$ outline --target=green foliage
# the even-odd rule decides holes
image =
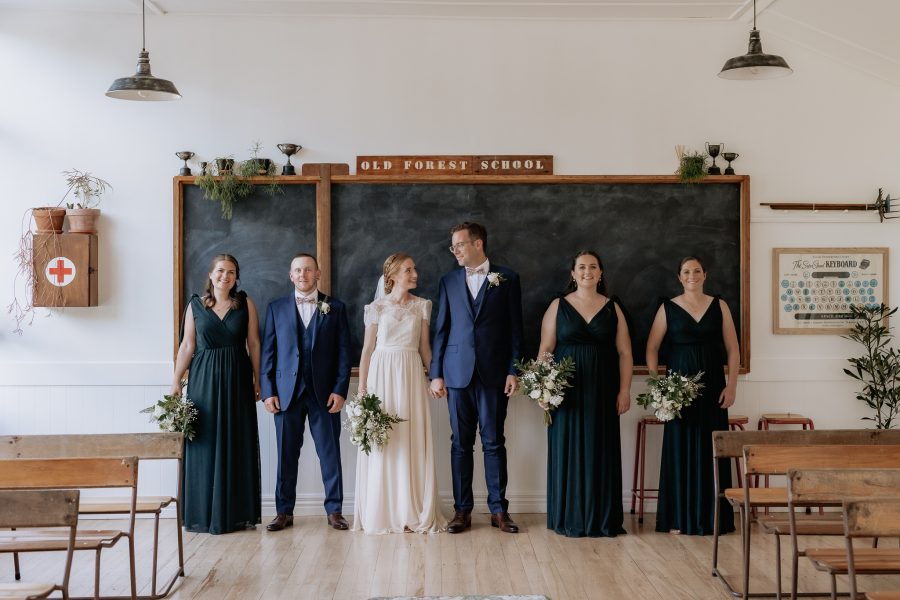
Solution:
[[[525,394],[531,399],[536,402],[543,411],[544,424],[548,426],[552,424],[552,417],[551,412],[561,404],[564,398],[564,389],[572,386],[570,379],[575,371],[575,363],[571,357],[566,357],[559,361],[555,360],[552,353],[546,352],[537,358],[528,361],[520,360],[515,362]]]
[[[95,176],[88,172],[83,172],[76,169],[63,171],[68,189],[58,205],[62,204],[70,193],[74,192],[76,196],[79,200],[72,203],[66,203],[67,208],[71,209],[76,208],[81,209],[94,208],[99,205],[100,198],[108,189],[112,189],[112,186],[104,180]]]
[[[163,399],[139,412],[150,415],[150,422],[158,424],[161,431],[176,432],[182,432],[187,440],[192,440],[195,435],[194,423],[198,415],[198,411],[192,402],[186,396],[178,395],[164,395]]]
[[[844,337],[862,345],[865,353],[859,357],[847,359],[851,363],[852,369],[844,368],[844,373],[863,384],[862,389],[857,393],[856,398],[866,403],[874,412],[874,416],[862,418],[875,422],[877,429],[892,429],[900,407],[900,352],[895,348],[889,346],[893,336],[889,327],[884,324],[884,320],[894,315],[898,310],[882,304],[877,306],[867,306],[851,305],[850,310],[856,322],[850,333]]]
[[[375,394],[368,393],[366,394],[357,394],[349,400],[346,407],[347,419],[344,424],[344,428],[350,432],[350,440],[353,445],[358,446],[363,453],[370,454],[373,446],[381,448],[389,441],[389,432],[394,424],[400,423],[406,420],[393,413],[388,413],[382,408],[381,401]]]
[[[707,154],[703,153],[691,151],[686,151],[681,157],[677,174],[681,182],[686,183],[695,183],[704,179],[707,176],[706,165]]]
[[[270,160],[259,158],[258,153],[261,147],[257,141],[251,149],[253,156],[249,159],[240,163],[236,168],[221,170],[216,166],[216,173],[209,172],[196,177],[195,182],[204,192],[204,197],[209,200],[221,202],[222,219],[232,219],[234,204],[241,199],[245,198],[253,192],[254,188],[251,177],[264,176],[269,177],[269,183],[265,186],[264,191],[271,196],[283,192],[277,180],[275,163]]]

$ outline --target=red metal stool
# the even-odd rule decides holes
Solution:
[[[812,419],[803,415],[794,413],[766,413],[760,416],[757,426],[758,430],[769,430],[771,425],[801,425],[803,430],[814,430],[814,423]],[[769,477],[767,474],[764,478],[764,487],[769,488]],[[755,478],[754,486],[758,488],[758,477]],[[819,506],[820,514],[824,512],[823,507]],[[807,507],[806,511],[808,515],[812,511]],[[765,510],[765,514],[769,513],[768,506]]]
[[[648,425],[663,425],[662,421],[651,415],[642,417],[638,422],[637,430],[630,513],[634,515],[636,502],[638,506],[638,522],[643,524],[644,504],[644,499],[657,499],[658,495],[652,495],[647,492],[658,492],[658,488],[645,488],[645,470],[646,434]],[[744,425],[749,424],[749,417],[741,415],[734,415],[729,417],[729,431],[744,430]],[[740,459],[734,458],[739,488],[742,486]]]

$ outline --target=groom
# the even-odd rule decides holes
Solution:
[[[476,429],[480,430],[484,459],[484,468],[492,526],[508,533],[518,533],[518,527],[509,514],[505,493],[507,482],[507,467],[504,430],[508,399],[517,390],[514,362],[519,358],[522,333],[521,287],[518,274],[507,268],[491,263],[486,257],[487,233],[482,224],[465,222],[451,229],[451,250],[460,267],[445,275],[440,281],[436,328],[430,372],[432,394],[439,397],[447,394],[452,434],[451,457],[455,515],[448,525],[449,533],[460,533],[471,526],[471,514],[474,504],[472,491],[473,457]]]
[[[289,276],[294,286],[293,293],[273,301],[268,305],[261,357],[261,392],[266,410],[273,414],[276,428],[278,461],[275,496],[277,516],[267,527],[267,531],[277,531],[292,526],[298,474],[298,463],[307,419],[319,459],[325,492],[325,508],[329,526],[341,530],[348,529],[348,523],[342,515],[343,491],[339,440],[341,427],[340,414],[348,391],[350,376],[349,329],[344,303],[317,291],[320,274],[316,258],[308,254],[299,254],[292,259]]]

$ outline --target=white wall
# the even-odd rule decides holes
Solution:
[[[788,40],[763,35],[767,51],[786,56],[796,73],[787,79],[736,83],[714,77],[726,58],[746,51],[747,26],[739,23],[530,21],[526,20],[148,17],[148,43],[155,75],[174,80],[185,98],[175,103],[128,103],[102,96],[112,79],[133,73],[140,33],[137,17],[0,11],[0,77],[5,91],[0,102],[0,163],[5,180],[0,255],[12,255],[20,232],[20,217],[29,207],[56,203],[63,192],[62,169],[88,169],[116,186],[104,202],[100,227],[101,307],[41,313],[21,338],[12,334],[12,318],[0,314],[0,434],[150,430],[138,412],[167,389],[171,371],[172,310],[171,179],[180,165],[173,152],[193,149],[199,161],[230,153],[241,159],[256,139],[276,158],[275,143],[293,141],[306,147],[295,162],[353,162],[357,154],[424,153],[550,153],[560,174],[666,174],[675,170],[674,145],[701,149],[705,140],[720,141],[741,155],[734,168],[752,176],[751,275],[752,373],[743,378],[735,411],[755,418],[764,411],[792,411],[812,415],[818,427],[863,427],[864,406],[853,399],[854,386],[840,371],[853,346],[836,336],[775,336],[771,333],[771,248],[778,246],[889,246],[895,255],[900,248],[899,221],[882,224],[870,216],[819,213],[775,214],[759,201],[868,201],[880,186],[899,195],[900,88],[830,60]],[[536,409],[517,399],[508,419],[512,511],[543,510],[545,445],[530,442],[545,435]],[[270,417],[260,410],[264,503],[272,511],[274,432]],[[312,453],[306,453],[301,466],[301,505],[312,514],[319,514],[321,485]],[[449,430],[443,405],[433,403],[443,493],[449,497]],[[625,484],[629,489],[637,409],[622,418]],[[352,499],[354,452],[344,444],[346,490]],[[4,258],[0,270],[8,303],[15,266]],[[661,432],[652,432],[648,463],[654,480]],[[896,275],[889,290],[894,304],[900,299]]]

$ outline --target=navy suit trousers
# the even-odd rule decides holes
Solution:
[[[277,513],[292,515],[295,507],[299,460],[307,418],[320,464],[325,493],[325,509],[327,514],[342,512],[343,494],[341,458],[339,441],[341,428],[340,413],[329,413],[327,408],[318,403],[307,390],[291,402],[287,409],[274,414],[277,441],[278,467],[275,495]]]
[[[451,463],[453,479],[454,506],[457,511],[472,511],[474,504],[472,486],[474,463],[473,458],[476,430],[480,430],[484,461],[484,467],[489,507],[492,514],[508,511],[508,502],[505,497],[507,482],[507,461],[504,432],[504,426],[509,398],[503,393],[503,388],[485,387],[476,373],[466,388],[448,388],[450,422],[452,431],[451,448]]]

